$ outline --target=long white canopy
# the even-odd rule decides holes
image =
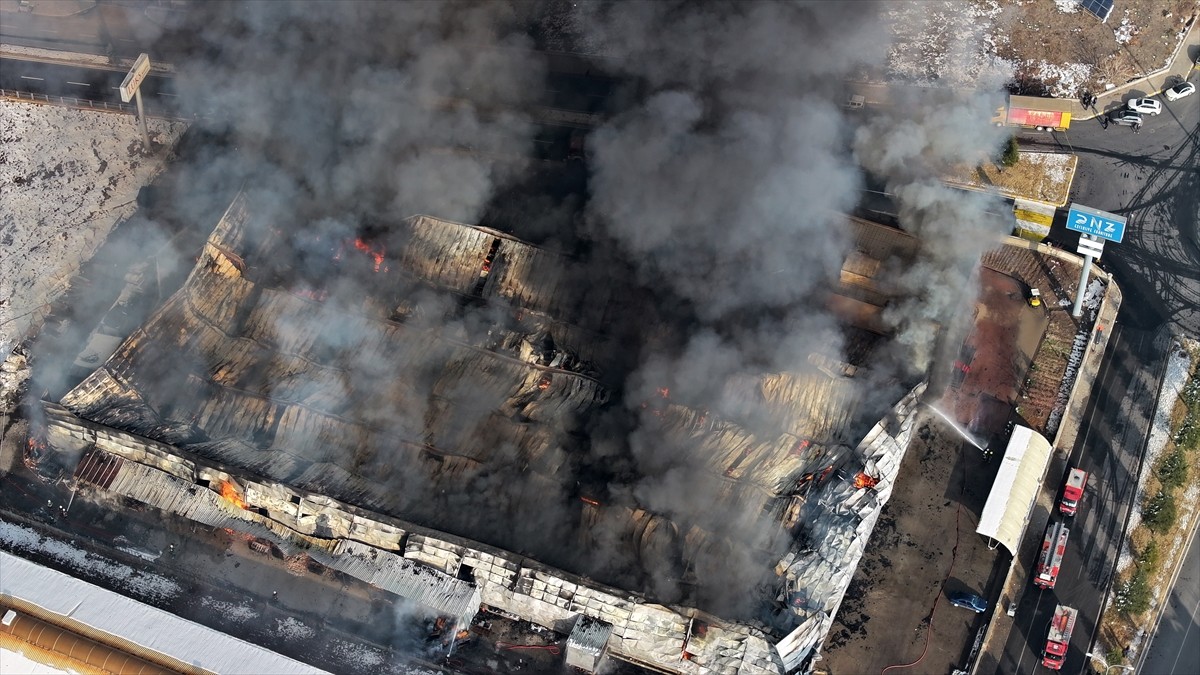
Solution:
[[[1003,459],[982,514],[976,531],[1002,544],[1015,556],[1045,474],[1053,446],[1043,437],[1026,426],[1016,426],[1012,433]]]

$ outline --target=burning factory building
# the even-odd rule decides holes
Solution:
[[[864,419],[866,388],[854,379],[881,337],[879,317],[891,299],[872,279],[881,261],[913,255],[913,239],[900,232],[847,217],[856,247],[823,303],[843,320],[849,357],[814,351],[793,370],[730,379],[716,401],[681,400],[666,386],[636,401],[623,385],[633,334],[646,343],[670,343],[672,327],[619,271],[587,283],[597,269],[491,229],[417,215],[382,233],[302,241],[317,262],[300,271],[281,264],[278,249],[299,246],[290,230],[263,217],[248,193],[240,193],[211,234],[186,282],[95,371],[46,412],[45,429],[31,450],[36,464],[70,456],[74,481],[210,525],[241,531],[413,601],[464,630],[482,608],[568,636],[566,660],[587,671],[610,657],[663,672],[784,673],[808,668],[827,631],[898,470],[920,388],[908,393],[880,423]],[[655,510],[630,488],[629,463],[604,443],[603,429],[624,414],[645,419],[640,431],[687,465],[686,476],[702,505],[690,513]],[[735,588],[725,570],[740,569]]]

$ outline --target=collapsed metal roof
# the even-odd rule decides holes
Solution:
[[[582,615],[603,627],[575,635],[581,645],[670,672],[763,675],[783,673],[780,659],[766,636],[755,628],[704,615],[695,610],[649,603],[642,597],[545,567],[512,553],[426,531],[406,523],[363,513],[329,498],[297,492],[287,486],[234,476],[197,458],[185,457],[169,446],[90,424],[55,406],[46,405],[46,441],[51,451],[79,458],[73,476],[94,486],[207,524],[234,529],[269,538],[291,555],[300,554],[420,604],[436,613],[468,623],[482,604],[567,634]],[[707,627],[704,639],[693,638],[691,631],[698,616]],[[689,660],[680,659],[682,645],[687,645]]]
[[[611,400],[604,373],[627,349],[609,330],[617,318],[632,316],[653,326],[653,309],[620,287],[583,278],[571,259],[487,229],[421,216],[406,219],[383,251],[367,241],[327,246],[330,258],[359,256],[372,278],[369,295],[332,302],[337,280],[291,279],[273,263],[273,251],[290,245],[286,228],[258,221],[246,195],[239,194],[215,228],[186,283],[97,370],[62,399],[63,405],[83,418],[175,446],[207,460],[261,476],[278,490],[296,488],[431,528],[560,563],[564,540],[580,558],[610,548],[614,539],[591,537],[601,520],[616,530],[635,561],[679,557],[678,566],[693,569],[701,556],[718,558],[734,544],[701,526],[628,505],[576,504],[578,522],[552,548],[462,516],[491,509],[483,483],[501,476],[532,496],[569,494],[578,481],[573,455],[586,420]],[[815,354],[793,371],[727,381],[720,410],[686,405],[667,398],[652,402],[658,438],[684,452],[720,484],[713,509],[743,508],[780,530],[803,519],[841,555],[824,550],[816,560],[799,551],[782,564],[792,585],[814,584],[814,606],[791,607],[804,623],[826,629],[874,521],[861,495],[845,493],[830,522],[802,495],[852,452],[845,443],[864,393],[851,382],[856,366],[826,354]],[[849,218],[857,245],[833,297],[856,305],[847,320],[863,330],[848,340],[850,351],[868,351],[889,295],[871,280],[883,260],[910,255],[916,243],[901,233]],[[228,515],[209,497],[171,501],[183,486],[141,468],[120,466],[107,486],[101,474],[86,479],[213,525]],[[530,619],[548,625],[578,616],[584,586],[562,596],[561,586],[531,573],[514,581],[514,568],[489,564],[474,569],[494,569],[507,603],[533,613],[514,592],[552,603],[554,618]],[[405,567],[343,543],[337,552],[313,541],[313,554],[350,569],[368,557],[389,570],[379,582],[405,587]],[[438,536],[404,534],[408,546],[422,541],[414,558],[446,571],[471,557]],[[450,329],[424,315],[468,305],[485,309],[490,325]],[[821,639],[808,630],[789,637],[789,668],[809,657]],[[630,610],[597,609],[594,616],[616,627],[650,605]],[[745,636],[712,647],[725,655],[745,652]],[[678,659],[678,644],[664,645],[662,658]],[[850,525],[837,519],[846,513],[858,514]],[[281,535],[268,522],[256,526]],[[746,663],[772,658],[741,656]]]

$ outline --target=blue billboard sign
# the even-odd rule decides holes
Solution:
[[[1101,238],[1118,243],[1123,239],[1124,232],[1127,221],[1124,217],[1077,204],[1071,204],[1069,211],[1066,226],[1071,230]]]

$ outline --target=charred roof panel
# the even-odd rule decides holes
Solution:
[[[406,220],[412,234],[399,255],[400,265],[411,273],[434,284],[463,293],[470,293],[480,276],[482,267],[495,237],[487,232],[465,225],[421,215]]]

